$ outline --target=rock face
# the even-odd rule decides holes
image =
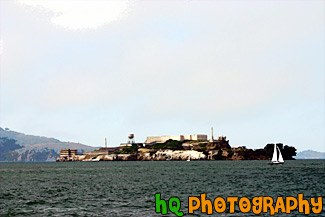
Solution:
[[[56,160],[60,162],[67,161],[137,161],[135,160],[142,161],[163,161],[170,160],[175,161],[186,160],[190,159],[191,160],[204,160],[208,157],[201,152],[190,150],[175,150],[177,151],[169,150],[160,150],[162,151],[144,152],[139,152],[136,154],[121,154],[99,155],[74,155],[68,158],[59,158]]]
[[[200,152],[192,150],[184,150],[186,151],[180,150],[174,150],[176,151],[170,150],[164,150],[160,151],[157,151],[156,153],[151,156],[151,160],[158,160],[156,161],[163,160],[189,160],[187,159],[194,160],[203,160],[207,158],[208,157],[201,152]]]

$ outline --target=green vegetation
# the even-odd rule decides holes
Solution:
[[[154,146],[148,147],[148,148],[156,150],[164,149],[177,150],[183,150],[183,145],[182,147],[183,142],[181,141],[169,140],[164,143],[159,143],[152,145]]]
[[[18,153],[14,151],[14,150],[22,148],[23,147],[19,145],[16,140],[12,139],[4,138],[0,138],[0,161],[16,161],[19,155]]]
[[[59,154],[54,151],[55,150],[45,148],[45,149],[40,151],[38,150],[28,150],[22,154],[21,155],[21,161],[28,161],[41,162],[50,160],[54,160],[59,157]]]
[[[23,147],[19,145],[16,140],[12,139],[4,138],[0,137],[0,154],[1,154],[12,151],[18,149],[22,148]]]
[[[204,152],[202,153],[207,156],[209,155],[207,144],[207,143],[203,143],[198,146],[201,148],[196,148],[195,150],[200,152]]]
[[[54,151],[47,148],[46,148],[42,150],[27,150],[24,152],[20,154],[16,151],[19,149],[23,148],[23,146],[18,145],[16,140],[12,139],[4,138],[0,138],[0,161],[46,161],[50,159],[54,160],[60,155]]]
[[[137,153],[138,149],[138,146],[135,144],[134,144],[130,147],[126,147],[121,150],[120,150],[114,153],[117,154],[132,154]]]

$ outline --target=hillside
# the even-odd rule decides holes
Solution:
[[[83,144],[70,142],[63,142],[57,139],[39,136],[29,135],[13,131],[7,129],[5,130],[0,127],[0,161],[54,161],[59,155],[59,150],[68,148],[72,149],[76,149],[80,152],[89,151],[96,149],[96,147],[88,146]]]
[[[325,154],[324,152],[320,152],[309,150],[304,150],[306,151],[298,152],[296,159],[325,159]]]

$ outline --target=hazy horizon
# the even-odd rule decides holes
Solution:
[[[127,133],[134,133],[136,142],[143,142],[147,136],[199,134],[207,134],[210,138],[210,128],[214,127],[214,136],[227,136],[231,146],[246,146],[250,148],[262,148],[268,143],[281,143],[295,147],[300,151],[311,149],[325,153],[325,41],[325,1],[142,1],[138,0],[104,1],[63,1],[15,0],[0,2],[0,126],[21,133],[57,138],[62,141],[78,142],[92,146],[103,146],[106,136],[111,147],[127,141]]]

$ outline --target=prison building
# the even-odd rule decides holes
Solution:
[[[60,157],[70,157],[74,155],[77,155],[77,150],[67,149],[63,150],[60,150]]]
[[[159,143],[163,143],[169,140],[183,141],[186,140],[201,141],[199,140],[207,141],[207,135],[199,134],[195,134],[197,135],[179,135],[163,136],[159,136],[147,137],[145,143],[151,143],[155,142]]]

